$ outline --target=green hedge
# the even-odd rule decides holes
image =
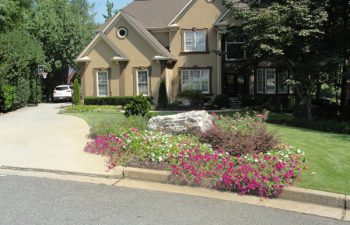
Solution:
[[[134,101],[136,97],[137,96],[115,96],[111,97],[88,97],[84,98],[84,104],[87,105],[117,105],[124,106]],[[152,97],[146,97],[149,102],[152,103]]]

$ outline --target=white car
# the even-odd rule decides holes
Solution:
[[[53,95],[53,99],[54,101],[65,100],[70,100],[72,99],[73,91],[73,87],[69,85],[58,85],[54,90]]]

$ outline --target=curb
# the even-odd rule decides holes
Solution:
[[[345,210],[350,207],[350,197],[343,194],[340,194],[322,191],[301,188],[295,187],[286,187],[278,199],[290,200],[291,201],[300,202],[337,208],[343,209]],[[145,169],[133,168],[129,167],[125,167],[123,172],[124,178],[129,179],[133,179],[138,180],[155,182],[173,184],[170,171],[164,171]],[[200,185],[200,187],[204,187],[207,185]]]
[[[2,169],[35,172],[44,172],[57,174],[64,175],[71,175],[91,177],[107,178],[118,179],[124,179],[137,180],[160,183],[167,184],[175,184],[177,180],[172,176],[170,171],[158,170],[147,169],[130,167],[117,167],[112,170],[112,175],[108,175],[88,173],[75,172],[71,171],[53,170],[33,168],[28,168],[5,166],[0,166],[0,169]],[[312,204],[317,205],[324,206],[346,210],[350,210],[350,195],[340,194],[322,191],[301,188],[295,187],[286,187],[281,194],[277,199],[288,200],[292,201]],[[209,183],[205,181],[200,187],[203,188],[207,188]]]
[[[72,175],[79,176],[94,177],[105,178],[122,179],[123,177],[123,172],[124,168],[122,167],[117,168],[113,169],[113,174],[109,175],[98,174],[92,173],[86,173],[70,171],[56,170],[47,169],[31,168],[20,167],[4,166],[0,166],[0,169],[9,170],[25,171],[32,172],[44,172],[57,174],[62,175]]]

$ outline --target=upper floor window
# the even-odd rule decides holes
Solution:
[[[207,50],[206,47],[206,31],[202,30],[197,31],[187,30],[188,31],[184,31],[183,37],[184,47],[184,52],[204,52]]]
[[[226,56],[226,60],[237,60],[244,59],[245,57],[245,51],[243,47],[244,45],[244,38],[242,34],[243,32],[241,27],[234,27],[236,28],[232,28],[231,32],[226,36],[225,47]]]

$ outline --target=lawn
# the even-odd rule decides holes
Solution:
[[[350,194],[350,135],[342,134],[338,134],[316,131],[307,129],[290,127],[286,126],[269,124],[271,130],[277,131],[283,142],[290,144],[304,150],[307,156],[309,169],[304,172],[300,181],[296,186],[307,188],[327,191],[341,193]]]
[[[342,134],[337,134],[287,126],[279,125],[269,124],[270,129],[277,132],[284,143],[288,143],[301,149],[306,153],[308,160],[308,169],[304,172],[300,181],[296,185],[300,187],[333,192],[350,194],[350,135]],[[122,113],[109,113],[90,112],[86,113],[70,113],[70,114],[84,119],[91,125],[96,122],[106,120],[113,122],[121,121],[124,117]]]

